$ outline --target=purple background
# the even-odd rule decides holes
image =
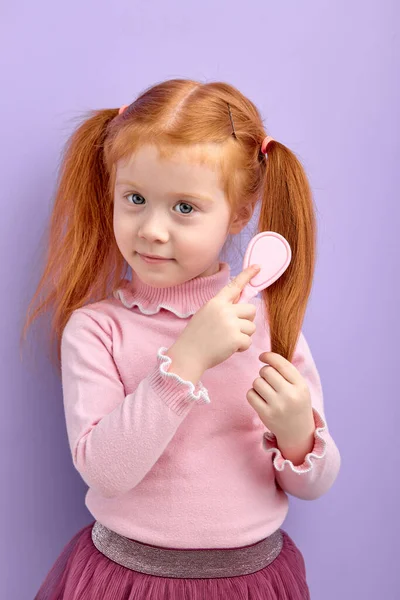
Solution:
[[[2,117],[0,246],[1,252],[1,374],[3,383],[0,426],[1,498],[1,549],[0,598],[31,600],[65,543],[92,518],[84,506],[85,485],[73,467],[66,436],[60,382],[42,343],[35,339],[32,358],[27,349],[21,362],[18,343],[24,312],[40,275],[42,236],[50,214],[60,150],[82,110],[127,104],[146,86],[173,76],[225,80],[237,86],[260,107],[269,133],[297,152],[309,173],[318,210],[319,246],[316,276],[304,328],[323,381],[327,420],[342,455],[342,470],[330,493],[315,502],[291,500],[291,513],[285,525],[304,553],[313,600],[398,598],[400,581],[398,563],[399,497],[397,420],[399,416],[398,350],[399,262],[398,232],[399,228],[399,10],[395,0],[248,2],[145,2],[92,0],[63,3],[42,1],[1,3],[0,14],[1,113]],[[240,261],[232,261],[232,272],[240,270]]]

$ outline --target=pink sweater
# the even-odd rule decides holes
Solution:
[[[260,352],[271,350],[268,328],[264,326],[264,309],[259,297],[252,300],[257,306],[256,330],[249,349],[206,371],[197,386],[168,371],[172,360],[164,353],[176,340],[194,313],[231,279],[229,263],[221,262],[218,274],[195,279],[175,287],[157,289],[142,283],[135,274],[109,299],[87,305],[74,311],[63,332],[61,349],[63,393],[67,432],[74,466],[88,486],[85,503],[94,518],[121,535],[154,545],[178,548],[216,548],[249,545],[269,535],[282,525],[288,510],[288,494],[310,500],[319,497],[330,488],[339,471],[340,455],[326,425],[320,379],[307,343],[302,332],[292,362],[307,380],[311,391],[316,426],[314,447],[299,467],[283,459],[273,435],[268,431],[246,399],[246,395],[263,364],[258,359]]]

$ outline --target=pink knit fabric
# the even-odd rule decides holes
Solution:
[[[326,425],[320,379],[304,334],[300,336],[292,362],[307,380],[311,391],[316,428],[314,448],[297,467],[282,457],[273,435],[268,431],[246,399],[246,395],[263,364],[257,359],[260,353],[271,349],[268,329],[265,325],[264,310],[259,297],[251,301],[257,306],[256,329],[249,351],[235,354],[221,364],[206,371],[196,387],[168,370],[171,361],[164,353],[177,339],[195,312],[231,279],[229,264],[221,262],[219,272],[211,276],[197,278],[181,285],[163,289],[150,287],[133,275],[132,282],[127,279],[113,297],[75,310],[64,329],[61,348],[63,396],[68,437],[74,465],[89,488],[85,502],[93,517],[117,533],[144,543],[175,548],[226,548],[248,545],[268,536],[282,525],[288,510],[288,493],[303,499],[314,499],[325,493],[335,480],[340,466],[340,455]]]

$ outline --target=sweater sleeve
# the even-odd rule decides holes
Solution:
[[[293,358],[292,363],[306,380],[310,389],[315,426],[314,435],[314,445],[312,449],[306,456],[302,464],[295,466],[289,459],[284,459],[277,445],[277,438],[269,431],[265,432],[263,438],[263,446],[267,453],[272,453],[276,479],[282,489],[293,496],[307,500],[313,500],[327,492],[334,482],[339,472],[341,460],[339,451],[329,432],[324,413],[323,394],[320,377],[304,334],[301,331]]]
[[[146,377],[140,381],[133,393],[126,395],[112,353],[111,333],[106,331],[96,320],[81,308],[73,312],[64,329],[61,341],[61,363],[63,399],[68,439],[74,465],[87,485],[108,498],[119,496],[133,488],[142,480],[159,458],[173,437],[180,425],[195,403],[206,404],[210,403],[208,392],[201,382],[195,385],[168,371],[172,360],[165,355],[166,347],[160,347]]]

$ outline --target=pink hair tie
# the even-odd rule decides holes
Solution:
[[[261,145],[261,152],[264,154],[268,153],[267,152],[267,147],[270,142],[275,141],[271,136],[266,136],[263,141]]]
[[[129,105],[122,105],[119,109],[119,113],[118,113],[119,115],[123,113],[124,111]]]

